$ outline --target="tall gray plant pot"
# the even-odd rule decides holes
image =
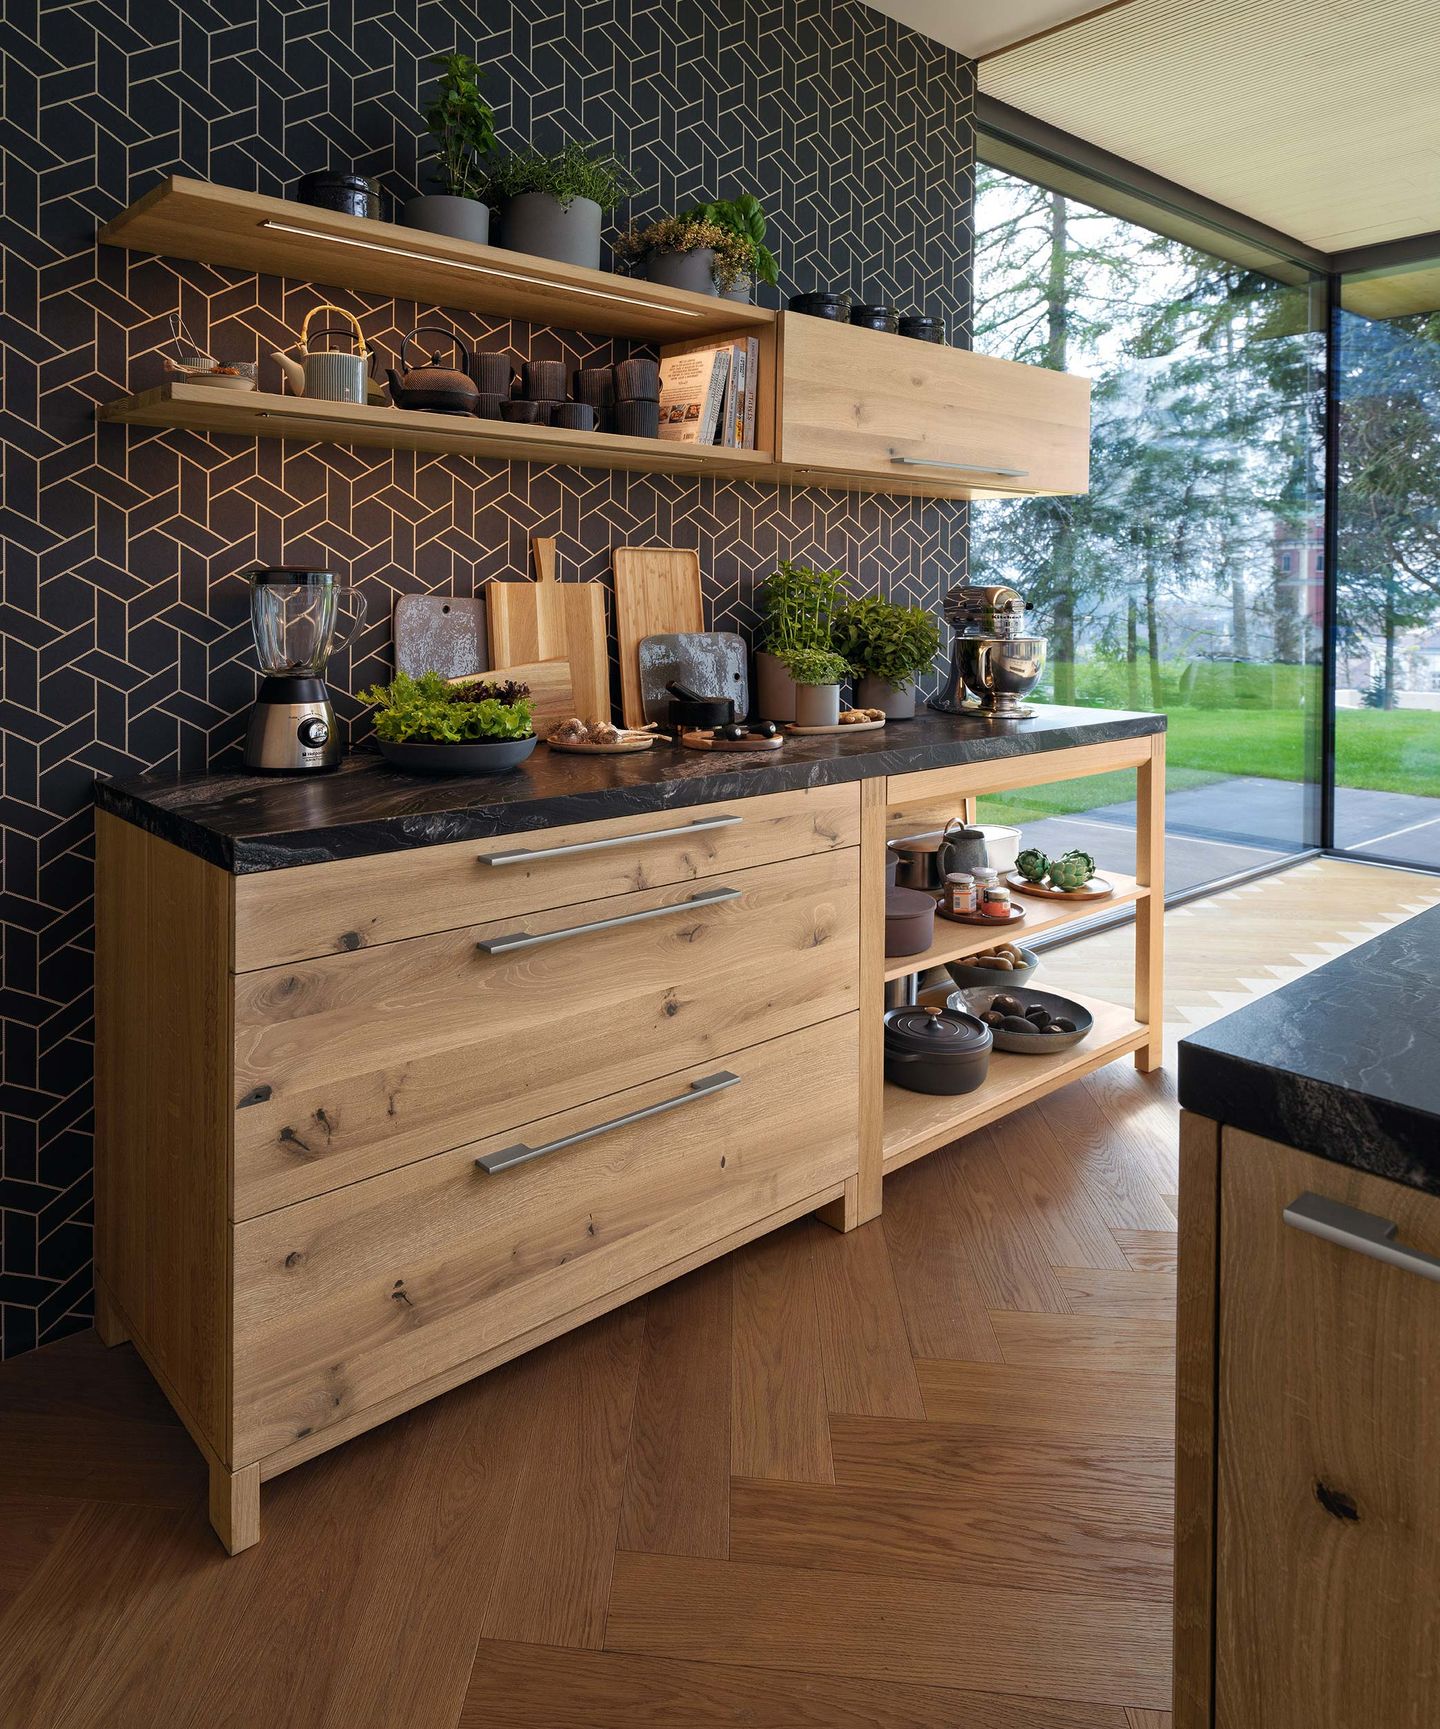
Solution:
[[[698,248],[688,252],[651,253],[644,261],[644,275],[648,281],[699,294],[714,296],[717,292],[713,277],[714,251],[710,248]]]
[[[566,208],[546,193],[524,193],[504,201],[501,213],[501,231],[504,248],[592,269],[600,267],[602,211],[598,203],[578,196]]]
[[[754,281],[752,275],[746,274],[736,280],[729,289],[724,291],[722,297],[734,301],[748,304],[752,301]]]
[[[757,651],[755,657],[756,684],[754,701],[757,717],[781,724],[794,721],[796,717],[796,687],[782,662],[768,651]]]
[[[818,685],[795,684],[795,724],[802,726],[832,726],[838,724],[840,709],[840,684]]]
[[[404,204],[403,219],[405,226],[481,244],[488,244],[490,212],[487,205],[476,199],[448,194],[433,194],[411,198]]]
[[[914,678],[907,679],[902,687],[897,687],[886,680],[872,675],[866,675],[860,679],[856,688],[856,707],[877,708],[884,712],[888,720],[914,719],[916,704]]]

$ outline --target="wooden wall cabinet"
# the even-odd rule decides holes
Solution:
[[[1191,1115],[1182,1142],[1175,1729],[1427,1729],[1440,1718],[1440,1288],[1422,1257],[1440,1257],[1440,1199]],[[1301,1227],[1294,1203],[1308,1196],[1299,1213],[1346,1207],[1363,1236],[1366,1219],[1390,1222],[1409,1265],[1390,1263]]]

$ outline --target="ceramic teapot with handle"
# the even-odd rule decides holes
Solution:
[[[983,829],[967,824],[963,818],[954,818],[947,824],[940,841],[937,856],[937,869],[942,882],[949,873],[970,871],[987,863],[986,841]]]
[[[420,326],[404,338],[399,356],[399,371],[387,369],[392,399],[402,409],[473,415],[479,400],[479,392],[471,376],[472,356],[463,339],[456,330],[438,326]],[[420,366],[407,365],[407,357],[411,346],[421,334],[434,334],[453,344],[460,362],[459,368],[442,366],[439,350],[431,351],[428,359]]]
[[[278,360],[293,393],[318,400],[364,404],[379,387],[370,378],[373,356],[365,341],[359,322],[351,312],[329,303],[323,303],[313,308],[306,316],[295,352],[301,357],[298,361],[285,351],[273,351],[272,358]],[[352,334],[356,347],[355,353],[342,353],[326,350],[312,350],[312,344],[328,336],[343,335],[348,339]],[[350,330],[323,329],[312,337],[311,323],[320,313],[332,313],[350,326]]]

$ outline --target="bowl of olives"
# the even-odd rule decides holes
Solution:
[[[1006,984],[997,990],[994,985],[974,986],[950,993],[946,1006],[973,1014],[991,1029],[995,1050],[1041,1055],[1080,1043],[1093,1029],[1093,1017],[1081,1004],[1053,993],[1025,989]]]

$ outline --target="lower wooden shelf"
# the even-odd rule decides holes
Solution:
[[[1050,1055],[1033,1056],[994,1051],[985,1084],[973,1093],[957,1096],[914,1093],[889,1083],[884,1086],[883,1157],[886,1174],[972,1131],[1145,1044],[1150,1030],[1135,1019],[1131,1010],[1077,994],[1073,996],[1094,1016],[1094,1028],[1082,1043]]]

